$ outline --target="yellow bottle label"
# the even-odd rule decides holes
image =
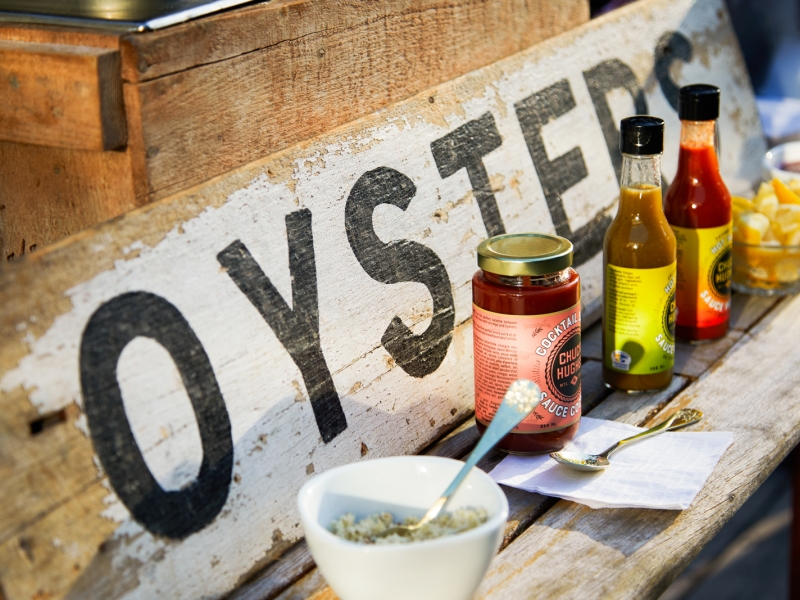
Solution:
[[[730,287],[732,267],[731,237],[731,223],[720,227],[693,229],[672,226],[677,242],[677,267],[676,290],[677,324],[681,326],[706,327],[718,325],[725,322],[729,317],[730,303]]]
[[[604,325],[605,331],[604,366],[618,372],[636,375],[656,374],[672,369],[674,364],[675,340],[675,286],[676,262],[668,266],[650,269],[634,269],[608,265],[606,271],[604,307],[605,313]]]

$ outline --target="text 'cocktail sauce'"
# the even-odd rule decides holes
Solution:
[[[542,391],[540,405],[497,445],[499,449],[516,454],[534,454],[547,453],[563,448],[577,433],[581,411],[581,356],[580,285],[578,273],[571,268],[573,247],[569,241],[559,236],[543,234],[512,234],[492,237],[478,246],[478,271],[472,280],[475,384],[475,411],[478,430],[482,434],[492,419],[509,385],[518,378],[526,378],[538,384]]]
[[[607,386],[627,392],[645,392],[666,388],[671,381],[674,363],[675,342],[674,338],[675,306],[676,238],[663,213],[660,180],[664,121],[656,117],[638,116],[621,120],[620,147],[623,156],[618,213],[606,232],[604,249],[603,377]]]
[[[732,266],[731,196],[721,177],[715,145],[720,92],[716,86],[699,84],[681,87],[679,97],[679,114],[682,124],[678,170],[664,201],[664,211],[677,239],[676,335],[678,339],[695,342],[723,337],[728,330],[730,305],[730,286]]]

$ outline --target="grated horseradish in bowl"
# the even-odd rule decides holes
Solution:
[[[420,521],[418,517],[408,517],[401,522],[395,520],[391,514],[386,512],[374,514],[364,518],[357,522],[355,517],[351,512],[343,515],[334,521],[331,526],[331,531],[336,535],[344,539],[358,543],[397,544],[434,539],[466,531],[486,522],[488,515],[484,509],[467,507],[458,509],[452,512],[444,512],[418,529],[411,531],[410,535],[404,536],[396,534],[375,538],[380,534],[398,525],[413,525]]]
[[[460,461],[432,456],[405,456],[363,461],[336,468],[316,476],[306,483],[298,494],[298,505],[307,543],[321,573],[341,600],[467,600],[472,598],[501,542],[509,505],[500,487],[483,471],[474,468],[451,500],[447,510],[457,521],[450,521],[438,534],[451,527],[460,531],[409,543],[358,543],[340,537],[331,531],[332,523],[350,514],[340,525],[356,537],[369,533],[371,528],[385,526],[368,518],[388,512],[388,519],[402,522],[409,518],[419,519],[441,494],[463,465]],[[363,526],[359,534],[351,530],[359,524]]]

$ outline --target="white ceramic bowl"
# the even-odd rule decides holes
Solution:
[[[358,519],[383,511],[391,512],[397,521],[409,516],[421,516],[438,498],[464,464],[451,459],[427,456],[403,456],[370,460],[338,467],[314,477],[303,486],[298,495],[298,504],[307,543],[320,571],[341,600],[467,600],[472,598],[500,544],[508,513],[508,502],[500,487],[483,471],[474,468],[451,500],[448,510],[464,507],[482,507],[489,513],[487,522],[471,530],[437,539],[396,545],[367,545],[354,543],[335,536],[328,529],[333,520],[350,511]]]
[[[787,183],[790,179],[800,179],[800,173],[790,171],[786,171],[780,168],[787,163],[800,163],[800,142],[789,142],[775,147],[771,149],[766,153],[762,163],[762,175],[765,181],[769,181],[773,178],[777,178]]]

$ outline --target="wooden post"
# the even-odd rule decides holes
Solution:
[[[791,540],[789,570],[789,574],[790,580],[789,584],[791,600],[800,600],[800,445],[792,451],[791,457],[792,479],[793,517],[791,528]]]

